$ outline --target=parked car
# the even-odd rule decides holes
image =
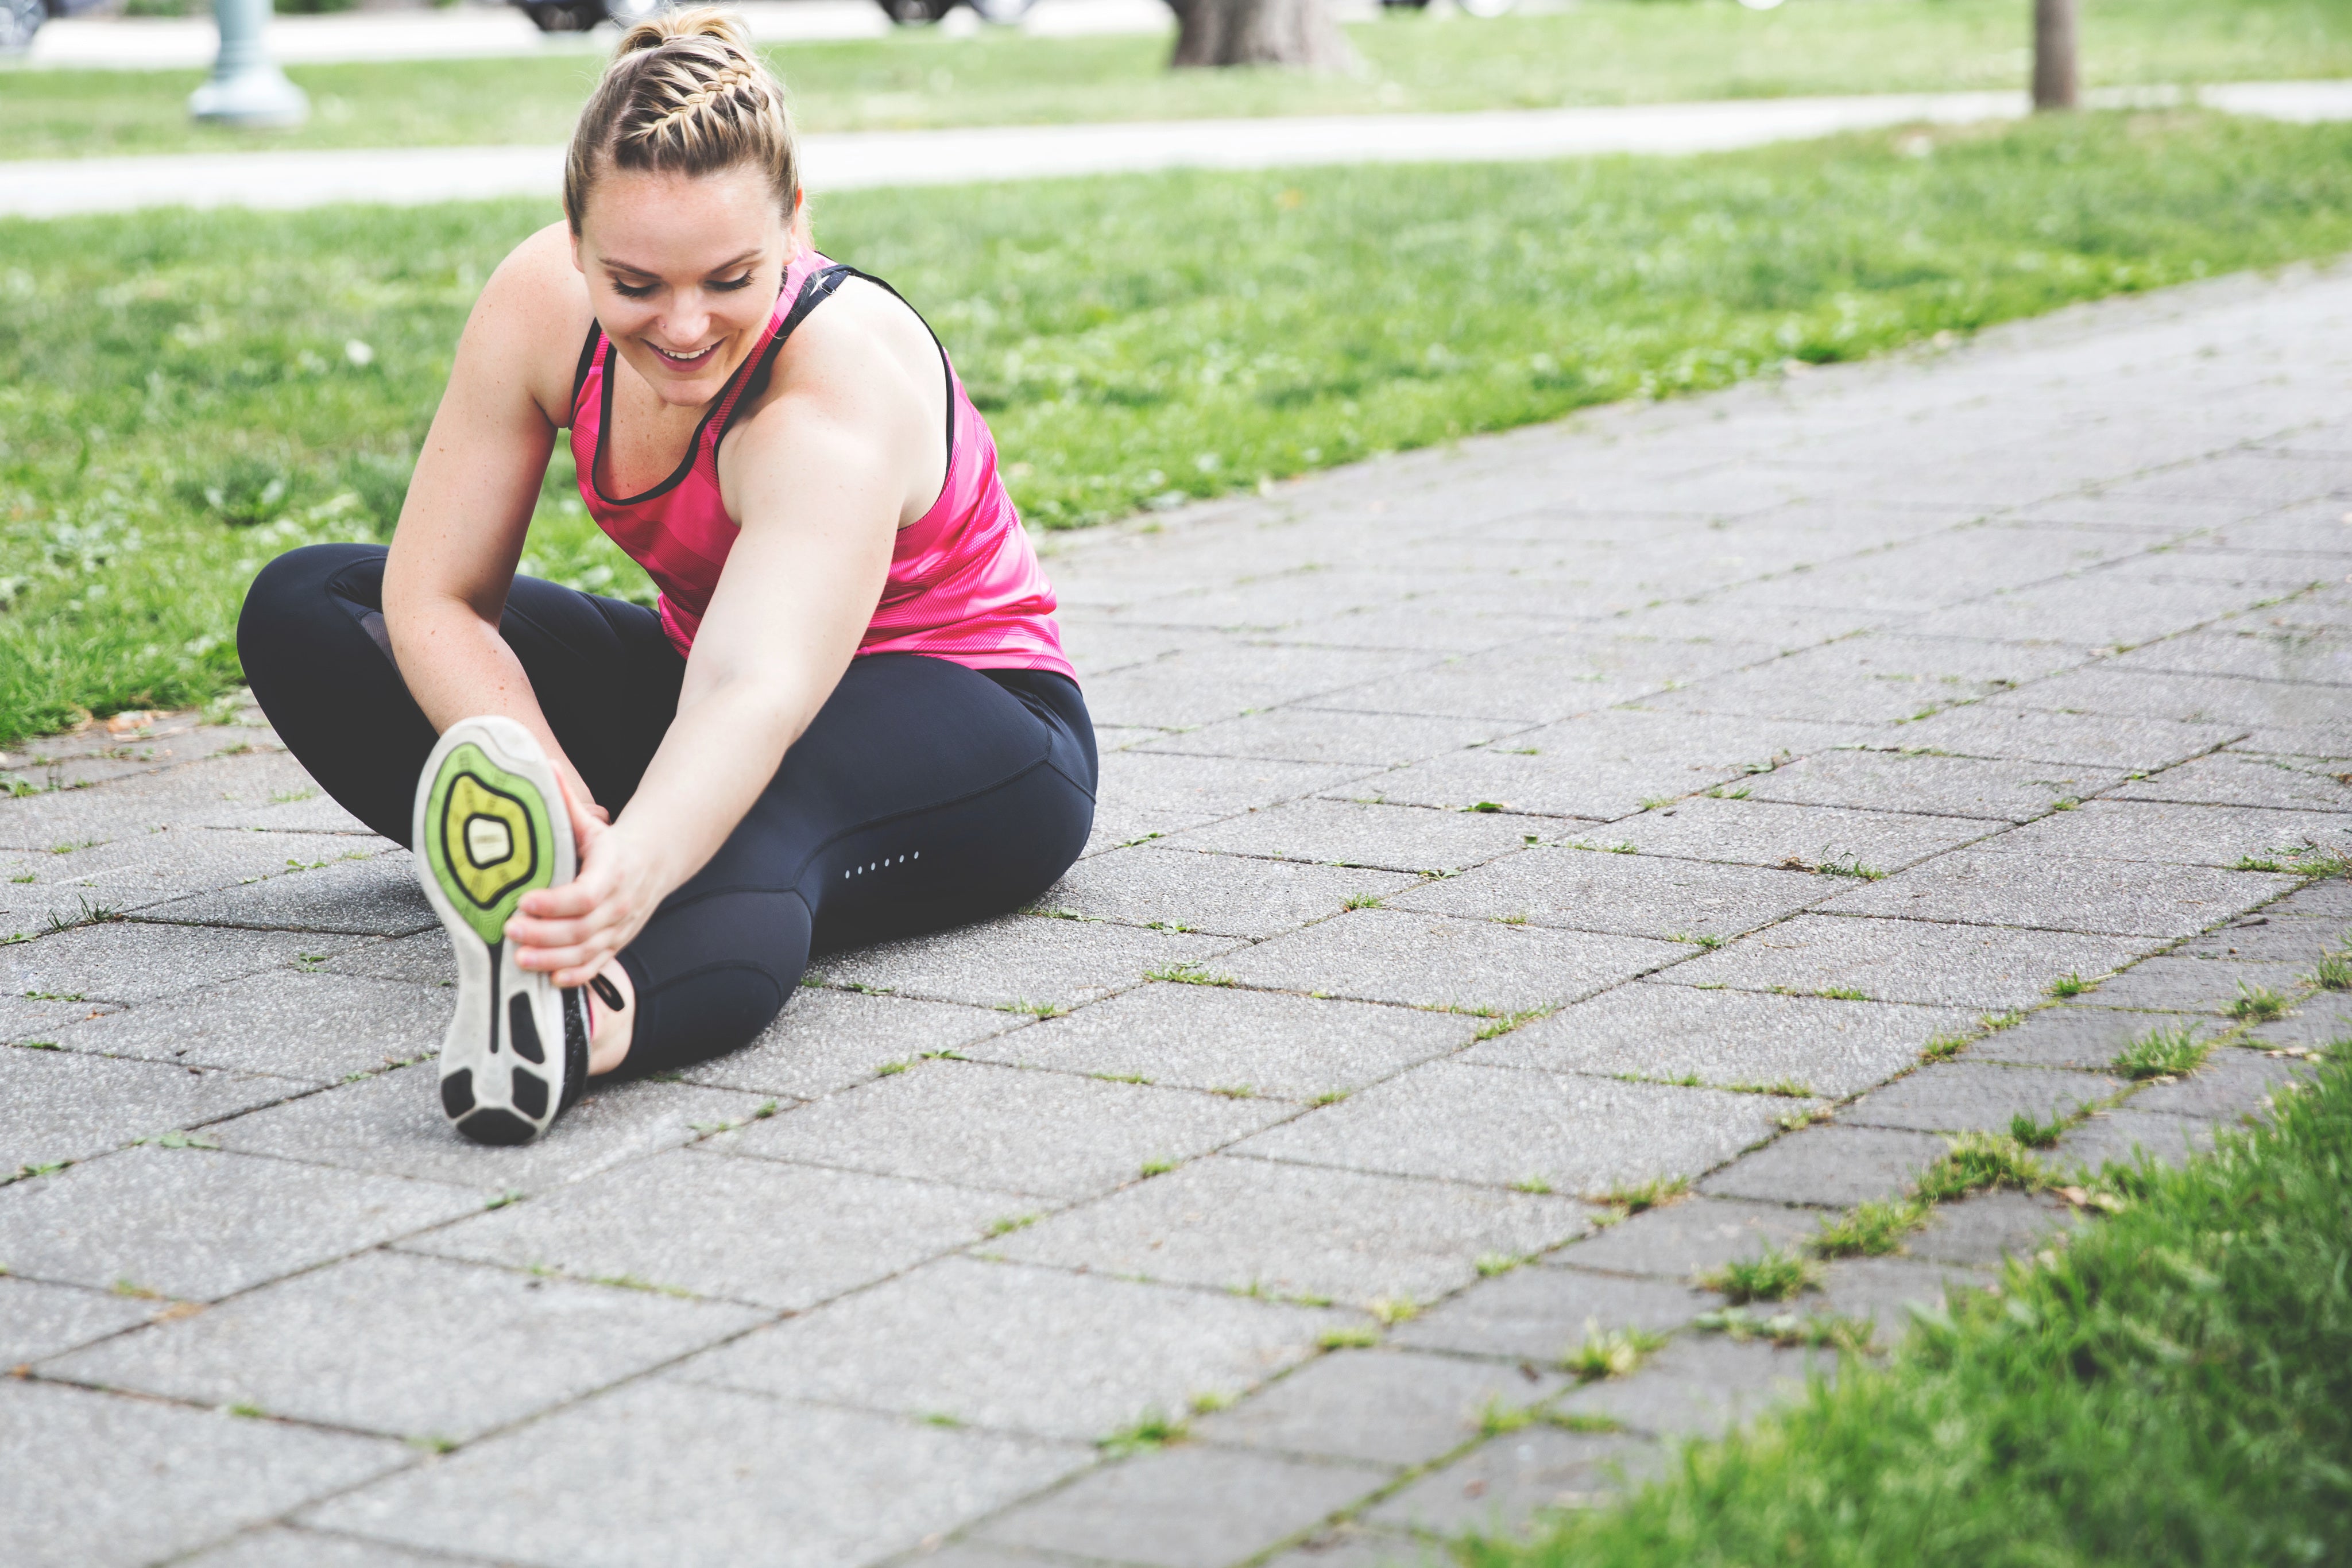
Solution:
[[[540,30],[550,33],[587,31],[606,19],[625,29],[664,9],[668,0],[510,0],[522,8]]]
[[[902,26],[921,26],[938,22],[958,4],[966,4],[985,21],[1003,26],[1017,23],[1034,5],[1037,0],[877,0],[878,5],[893,22]]]
[[[28,49],[38,28],[50,17],[74,15],[102,4],[104,0],[0,0],[0,54],[20,53]]]

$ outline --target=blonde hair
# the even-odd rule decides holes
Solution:
[[[627,31],[580,117],[567,153],[562,196],[569,225],[578,234],[591,186],[605,167],[702,175],[750,163],[763,169],[789,221],[800,190],[794,133],[781,84],[756,55],[731,16],[708,7],[662,13]]]

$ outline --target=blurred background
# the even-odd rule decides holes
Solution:
[[[1907,346],[1927,352],[1984,326],[2085,299],[2352,249],[2352,0],[2083,0],[2074,17],[2081,110],[2029,116],[2036,0],[1442,0],[1394,8],[1356,0],[761,0],[737,7],[786,82],[815,168],[866,171],[812,193],[820,245],[897,283],[932,319],[999,434],[1015,498],[1040,534],[1103,523],[1618,399],[1664,397]],[[303,541],[388,537],[471,298],[509,247],[554,217],[552,160],[634,0],[533,0],[529,5],[291,0],[254,29],[300,106],[271,130],[192,120],[221,37],[199,0],[0,0],[13,20],[0,69],[0,747],[121,709],[189,706],[235,690],[235,607],[260,562]],[[561,455],[543,491],[525,570],[628,598],[651,587],[587,522]],[[1212,145],[1247,167],[1169,167]],[[38,789],[38,771],[0,764],[0,788]],[[1099,174],[1109,148],[1152,154]]]

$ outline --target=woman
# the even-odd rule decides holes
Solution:
[[[1078,854],[1090,827],[1097,766],[1091,726],[1052,617],[1056,603],[997,475],[993,442],[929,328],[890,290],[813,250],[782,89],[723,16],[705,10],[665,16],[631,30],[583,113],[567,158],[563,222],[524,240],[490,278],[468,319],[390,549],[339,544],[289,552],[259,574],[239,622],[247,677],[283,740],[328,791],[371,827],[414,848],[421,882],[456,943],[461,988],[440,1063],[443,1108],[467,1136],[510,1144],[541,1134],[593,1074],[670,1069],[749,1041],[793,994],[811,949],[911,933],[1017,906],[1050,884]],[[590,514],[661,586],[658,612],[513,575],[557,429],[566,428]]]

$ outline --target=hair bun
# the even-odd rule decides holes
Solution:
[[[666,9],[631,27],[621,38],[614,57],[658,47],[675,39],[704,37],[717,39],[739,51],[748,53],[750,43],[735,16],[718,7],[706,5],[682,9]]]

